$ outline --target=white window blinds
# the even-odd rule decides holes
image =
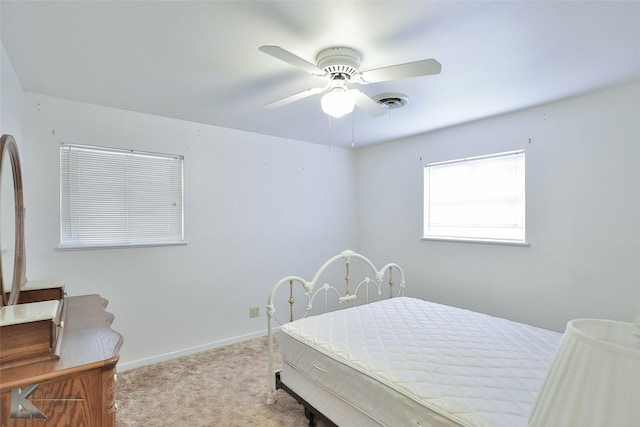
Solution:
[[[183,223],[183,156],[140,152],[79,145],[61,144],[60,149],[60,247],[90,247],[173,244],[184,242]]]
[[[509,241],[525,243],[525,151],[512,152],[432,164],[427,165],[424,169],[424,238],[430,238]]]

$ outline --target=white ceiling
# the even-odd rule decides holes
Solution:
[[[311,142],[346,147],[378,143],[640,80],[640,2],[526,1],[183,1],[43,1],[1,1],[1,40],[25,91],[112,107]],[[442,64],[442,74],[360,86],[369,96],[397,91],[410,97],[409,105],[376,119],[357,109],[351,116],[331,120],[321,112],[319,94],[277,109],[263,109],[262,105],[312,87],[322,86],[326,83],[257,50],[262,45],[278,45],[313,63],[319,51],[332,46],[348,46],[362,54],[361,71],[434,57]]]

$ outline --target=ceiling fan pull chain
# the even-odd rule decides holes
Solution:
[[[353,148],[355,145],[355,114],[352,113],[351,116],[352,119],[351,123],[352,127],[351,132],[351,147]]]
[[[332,145],[332,140],[331,117],[330,115],[327,115],[328,119],[328,136],[329,150],[331,153]]]

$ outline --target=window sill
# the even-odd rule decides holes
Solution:
[[[427,241],[456,242],[465,243],[485,244],[496,245],[515,246],[526,247],[530,247],[529,242],[525,241],[504,240],[498,239],[471,238],[455,237],[430,236],[423,236],[420,240]]]
[[[69,250],[84,250],[107,249],[139,248],[154,247],[179,246],[185,246],[189,243],[186,241],[182,241],[178,242],[167,242],[159,243],[137,244],[128,244],[106,245],[58,245],[55,249],[64,251]]]

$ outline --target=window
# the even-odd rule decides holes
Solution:
[[[433,239],[510,242],[525,244],[525,155],[524,150],[430,164],[424,167],[424,238]]]
[[[60,248],[180,244],[184,243],[183,222],[183,156],[140,152],[79,145],[61,144],[60,149]]]

